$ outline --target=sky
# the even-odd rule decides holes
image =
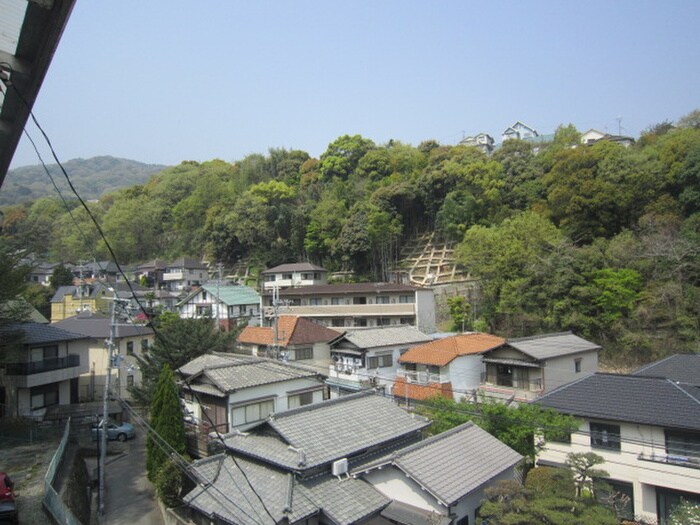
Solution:
[[[337,136],[359,134],[381,145],[392,139],[415,145],[428,138],[454,145],[466,135],[487,132],[499,142],[503,131],[519,119],[544,134],[553,133],[558,125],[572,123],[582,132],[592,128],[637,137],[646,127],[667,120],[674,121],[700,106],[700,40],[698,33],[700,1],[591,0],[586,2],[523,0],[480,2],[459,0],[247,1],[121,0],[117,2],[77,0],[33,110],[52,142],[60,160],[106,155],[171,166],[185,160],[205,161],[217,158],[232,162],[253,153],[267,153],[269,148],[302,149],[317,158]],[[11,167],[39,164],[35,152],[23,136]],[[39,132],[30,122],[26,129],[38,143]]]

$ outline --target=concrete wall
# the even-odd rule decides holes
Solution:
[[[478,389],[481,381],[481,374],[486,369],[481,360],[482,355],[467,355],[457,357],[446,367],[454,393],[454,399],[457,401],[469,395],[464,393],[465,391]]]

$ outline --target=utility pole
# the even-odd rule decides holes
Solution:
[[[112,303],[111,310],[110,336],[107,342],[108,357],[107,366],[107,372],[103,397],[103,406],[101,428],[101,433],[98,422],[98,434],[97,439],[101,440],[101,445],[99,461],[99,513],[104,516],[105,484],[105,467],[107,444],[107,429],[109,414],[108,403],[111,378],[114,343],[116,336],[116,320],[117,300],[115,292],[115,297]]]
[[[216,294],[216,314],[217,330],[220,330],[220,324],[221,320],[220,311],[220,288],[222,268],[222,264],[219,262],[217,265],[218,275],[217,279]]]
[[[279,293],[279,289],[276,285],[273,289],[272,299],[273,311],[273,350],[274,358],[277,359],[278,357],[278,313]]]

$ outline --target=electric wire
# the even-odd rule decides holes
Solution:
[[[13,83],[10,83],[18,97],[19,97],[27,109],[34,123],[44,138],[51,152],[53,157],[64,176],[71,190],[87,213],[104,243],[121,276],[123,277],[131,293],[131,296],[141,310],[148,319],[148,314],[135,292],[130,281],[123,270],[116,256],[99,223],[75,188],[66,170],[60,161],[48,136],[38,121],[26,99]],[[247,475],[240,466],[234,456],[231,456],[232,460],[241,473],[253,492],[257,497],[268,516],[276,523],[275,519],[267,508],[262,498],[254,488]],[[175,362],[167,342],[158,331],[154,325],[151,325],[155,335],[163,344],[169,358],[174,366]],[[205,414],[218,438],[225,448],[225,444],[223,438],[211,419],[208,414]],[[185,379],[185,383],[192,394],[199,402],[199,395],[189,387],[188,379]]]

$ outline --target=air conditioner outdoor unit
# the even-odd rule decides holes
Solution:
[[[335,476],[340,476],[348,472],[348,462],[347,458],[343,458],[332,463],[332,474]]]

